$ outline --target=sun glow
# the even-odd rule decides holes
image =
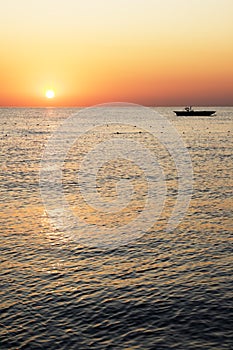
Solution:
[[[54,98],[55,94],[54,90],[49,89],[49,90],[46,91],[46,97],[50,99]]]
[[[30,107],[59,106],[63,107],[74,106],[91,106],[99,103],[119,101],[130,102],[151,106],[179,106],[192,105],[201,106],[232,105],[233,97],[233,23],[232,19],[233,9],[233,0],[207,0],[203,1],[191,0],[163,0],[134,1],[128,0],[70,1],[29,1],[9,0],[0,2],[0,22],[1,26],[0,35],[1,50],[0,59],[0,106],[21,106]]]

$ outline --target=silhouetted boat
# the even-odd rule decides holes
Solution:
[[[216,111],[206,110],[193,110],[191,106],[190,107],[186,107],[184,110],[180,111],[174,111],[174,113],[178,116],[209,116],[213,115]]]

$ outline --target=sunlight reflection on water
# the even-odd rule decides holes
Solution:
[[[194,174],[194,189],[187,215],[173,232],[165,232],[167,220],[170,216],[177,193],[177,182],[174,164],[163,147],[152,141],[149,135],[130,130],[128,136],[143,139],[149,149],[158,147],[159,156],[163,162],[163,170],[166,175],[167,195],[163,211],[155,227],[126,246],[103,250],[97,247],[88,247],[73,241],[65,234],[52,227],[42,204],[39,185],[39,169],[42,153],[49,136],[63,120],[71,115],[76,109],[0,109],[1,121],[1,239],[1,349],[47,348],[52,349],[154,349],[209,349],[213,348],[230,349],[233,340],[230,319],[232,319],[231,298],[232,282],[231,278],[232,206],[232,130],[233,108],[217,108],[217,115],[210,118],[178,118],[173,115],[171,108],[159,108],[159,112],[165,114],[182,136],[191,155]],[[109,179],[105,180],[106,168],[100,170],[98,176],[99,193],[107,200],[115,197],[116,181],[120,176],[133,179],[136,190],[131,206],[132,211],[127,209],[122,215],[103,216],[99,220],[110,226],[117,222],[129,222],[134,215],[134,210],[141,210],[147,188],[145,180],[139,168],[122,160],[117,164],[110,162],[106,166],[110,172]],[[91,223],[93,219],[89,210],[81,203],[77,189],[76,169],[78,160],[95,139],[84,139],[83,147],[70,149],[63,171],[63,180],[65,195],[73,210]]]

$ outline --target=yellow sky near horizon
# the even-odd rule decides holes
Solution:
[[[0,0],[0,45],[1,49],[0,62],[0,105],[36,106],[51,105],[89,105],[100,102],[125,101],[153,105],[206,105],[233,104],[233,0],[141,0],[87,0],[83,1],[73,0],[19,0]],[[45,91],[50,88],[55,89],[56,97],[51,101],[46,100]]]

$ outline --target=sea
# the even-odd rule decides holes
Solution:
[[[1,172],[0,227],[0,350],[12,349],[143,350],[228,350],[233,349],[233,286],[232,273],[233,205],[232,196],[233,174],[233,107],[205,107],[216,110],[216,114],[209,117],[176,117],[172,107],[138,108],[135,117],[130,106],[104,106],[96,108],[0,108]]]

